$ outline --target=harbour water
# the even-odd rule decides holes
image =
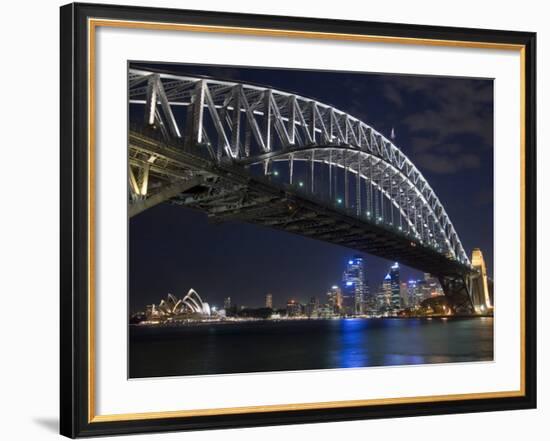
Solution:
[[[181,326],[130,326],[129,337],[129,373],[131,378],[296,370],[383,366],[482,361],[493,360],[493,319],[485,317],[471,318],[434,318],[341,319],[337,320],[297,320],[215,323]]]

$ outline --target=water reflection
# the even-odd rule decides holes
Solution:
[[[337,359],[331,364],[340,366],[345,368],[350,367],[360,367],[369,365],[368,344],[367,338],[368,334],[366,330],[372,322],[371,320],[351,319],[337,320],[337,323],[340,327],[338,335],[340,338],[340,345],[335,354]]]
[[[366,367],[489,360],[493,360],[493,320],[487,318],[434,320],[418,319],[367,319],[321,320],[282,322],[254,322],[185,327],[130,327],[130,377],[168,376],[270,371]]]

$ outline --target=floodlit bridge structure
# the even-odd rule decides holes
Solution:
[[[129,212],[130,218],[159,203],[166,202],[204,211],[213,222],[242,221],[282,230],[397,261],[438,277],[447,296],[457,312],[474,312],[474,292],[480,272],[472,266],[455,229],[442,204],[427,181],[407,156],[388,139],[364,122],[340,110],[312,99],[263,86],[199,77],[190,77],[152,71],[129,69],[129,106],[130,122],[129,145]]]

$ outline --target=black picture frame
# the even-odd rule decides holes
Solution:
[[[243,427],[380,418],[536,408],[536,33],[431,26],[224,13],[200,11],[90,4],[68,4],[60,8],[60,90],[61,187],[60,222],[61,237],[60,246],[60,349],[60,433],[68,437],[74,437],[169,431]],[[524,264],[525,315],[524,320],[524,392],[522,396],[377,405],[181,417],[108,421],[92,420],[89,405],[89,354],[88,225],[89,170],[88,157],[88,46],[87,21],[89,17],[130,21],[162,22],[345,34],[385,36],[433,40],[521,45],[524,51],[524,125],[525,153],[524,236],[525,245]]]

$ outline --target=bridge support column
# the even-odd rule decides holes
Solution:
[[[131,218],[150,208],[168,200],[189,189],[198,185],[202,182],[202,178],[193,178],[189,180],[181,183],[175,183],[167,186],[160,191],[147,198],[130,202],[128,209],[128,217]]]
[[[439,279],[440,283],[452,309],[454,314],[464,314],[469,315],[475,313],[471,295],[471,279],[469,275],[453,275],[449,276],[440,276]]]
[[[472,253],[472,266],[477,269],[478,273],[474,278],[473,281],[472,297],[476,311],[480,313],[489,313],[493,308],[490,297],[487,270],[482,252],[479,248],[475,248]]]

